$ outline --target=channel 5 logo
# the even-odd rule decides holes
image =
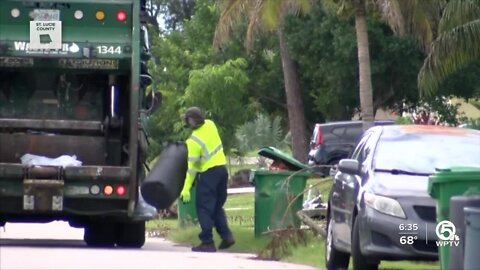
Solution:
[[[456,233],[456,227],[451,221],[445,220],[438,223],[435,231],[439,241],[436,241],[437,246],[458,246],[460,241],[459,242],[459,237]]]

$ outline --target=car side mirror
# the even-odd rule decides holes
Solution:
[[[361,166],[357,159],[341,159],[338,165],[338,170],[342,172],[343,173],[355,175],[359,175],[361,171]]]

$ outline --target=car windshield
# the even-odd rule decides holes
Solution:
[[[474,132],[476,133],[448,134],[418,133],[398,133],[393,136],[389,135],[380,137],[376,150],[374,164],[374,169],[387,170],[401,170],[414,173],[434,173],[436,169],[444,169],[456,166],[467,166],[480,167],[480,132]]]

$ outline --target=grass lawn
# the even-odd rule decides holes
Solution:
[[[236,244],[228,252],[246,252],[259,254],[272,240],[272,236],[263,236],[259,238],[254,238],[254,194],[238,194],[234,195],[229,195],[225,207],[230,226],[236,239]],[[310,265],[321,269],[325,269],[324,258],[324,242],[323,238],[316,236],[312,233],[307,233],[307,244],[292,245],[290,249],[290,254],[285,256],[280,260],[290,262]],[[198,226],[193,226],[179,229],[177,220],[168,219],[151,221],[147,223],[147,230],[159,230],[163,232],[162,235],[175,242],[190,245],[195,245],[199,243],[198,234],[200,230]],[[380,269],[386,270],[398,270],[428,269],[432,270],[440,268],[438,262],[430,263],[423,263],[404,261],[398,262],[381,262]],[[307,187],[311,185],[319,191],[323,196],[323,200],[326,201],[331,183],[331,179],[321,179],[316,178],[307,180]],[[216,244],[220,242],[218,235],[214,232]]]

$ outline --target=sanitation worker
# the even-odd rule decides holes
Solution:
[[[204,118],[202,111],[197,107],[189,107],[183,116],[183,121],[193,130],[191,135],[186,141],[188,152],[188,168],[183,188],[180,195],[181,199],[184,203],[190,202],[190,191],[196,178],[196,206],[198,218],[201,229],[199,236],[201,244],[192,248],[192,251],[199,252],[216,252],[216,247],[213,240],[212,230],[214,226],[222,239],[218,249],[226,249],[232,246],[235,242],[229,228],[223,207],[227,197],[227,188],[228,174],[226,166],[226,160],[223,149],[222,142],[214,122]]]

